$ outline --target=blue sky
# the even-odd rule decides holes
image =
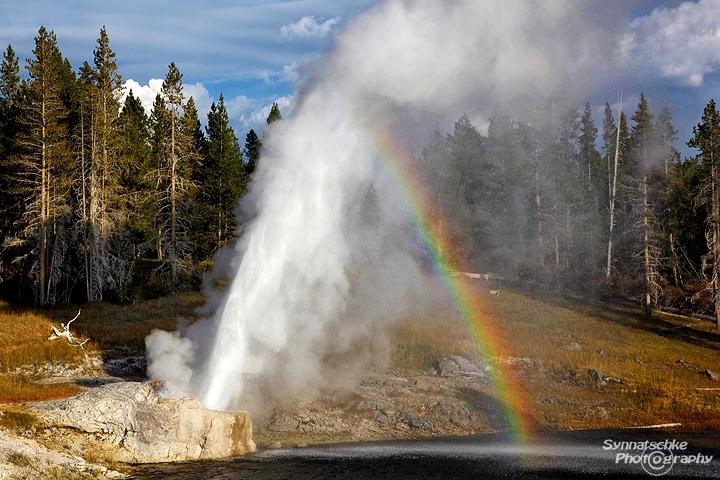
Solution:
[[[274,100],[287,109],[297,82],[298,70],[327,49],[334,32],[346,22],[373,4],[371,0],[301,0],[293,1],[251,0],[238,1],[132,0],[115,1],[95,0],[31,0],[22,2],[0,1],[0,48],[11,44],[23,63],[30,55],[40,25],[55,32],[60,49],[76,70],[86,61],[92,63],[92,56],[101,27],[106,26],[111,47],[115,51],[120,74],[146,102],[152,102],[159,84],[152,79],[163,79],[171,62],[175,62],[182,74],[186,91],[196,99],[203,121],[211,102],[217,100],[222,92],[239,138],[243,140],[247,129],[257,125]]]
[[[210,104],[223,94],[237,134],[241,141],[249,128],[261,129],[271,104],[276,101],[287,114],[292,108],[294,91],[306,72],[313,69],[312,62],[330,47],[334,35],[357,16],[373,6],[379,0],[214,0],[124,0],[29,0],[22,2],[0,1],[0,49],[11,43],[22,62],[30,56],[38,29],[42,25],[56,33],[60,49],[76,69],[85,61],[91,61],[101,26],[106,26],[122,77],[149,106],[172,61],[183,72],[186,94],[194,96],[203,121]],[[720,0],[587,0],[589,19],[611,32],[615,42],[613,68],[588,98],[599,111],[605,101],[614,102],[618,87],[624,90],[626,111],[634,111],[640,91],[644,91],[654,112],[670,105],[680,134],[679,148],[688,139],[708,100],[717,95],[720,84]],[[683,148],[683,154],[693,153]]]

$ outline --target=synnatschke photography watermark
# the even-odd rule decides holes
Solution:
[[[688,442],[668,439],[661,441],[617,441],[607,438],[603,443],[603,450],[615,453],[614,460],[616,464],[639,465],[650,475],[661,476],[670,472],[675,465],[695,465],[700,466],[709,465],[714,455],[705,455],[688,451]]]

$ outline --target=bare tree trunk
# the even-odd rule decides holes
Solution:
[[[170,257],[172,273],[172,282],[174,286],[176,282],[177,268],[176,230],[177,192],[177,171],[176,144],[175,139],[176,127],[175,108],[173,107],[172,111],[171,134],[171,151],[170,155],[171,165],[171,178],[170,195],[171,209],[170,242]]]
[[[540,165],[538,151],[535,147],[533,156],[535,171],[535,200],[536,206],[538,238],[540,255],[539,261],[541,266],[544,266],[545,262],[544,241],[543,221],[542,220],[541,202],[542,200],[540,184]]]
[[[614,164],[613,175],[611,181],[611,186],[609,204],[610,215],[609,224],[609,233],[607,254],[606,277],[606,282],[610,283],[612,272],[613,247],[614,219],[617,184],[617,175],[619,159],[620,141],[620,121],[622,110],[622,94],[619,95],[617,129],[615,155],[614,156]]]
[[[720,231],[720,188],[718,188],[718,167],[714,157],[714,147],[710,152],[711,173],[712,205],[712,212],[711,216],[712,222],[712,246],[711,248],[713,265],[712,270],[712,286],[715,308],[716,328],[720,330]]]
[[[87,199],[87,167],[85,161],[85,132],[84,115],[81,113],[81,121],[80,130],[81,134],[80,145],[81,167],[81,220],[83,228],[83,246],[85,269],[86,297],[88,301],[92,301],[92,286],[91,263],[91,257],[89,237],[89,221]]]
[[[644,238],[644,254],[645,272],[644,276],[645,284],[645,314],[648,318],[652,316],[651,299],[651,289],[652,291],[651,278],[650,251],[649,224],[649,208],[647,186],[647,176],[643,176],[643,216]]]
[[[47,264],[48,250],[48,209],[49,198],[48,185],[48,166],[46,137],[45,114],[45,105],[43,101],[42,106],[42,122],[41,135],[42,140],[41,151],[41,181],[40,194],[41,200],[40,223],[39,274],[39,302],[40,306],[44,306],[47,300],[46,282],[48,278]]]

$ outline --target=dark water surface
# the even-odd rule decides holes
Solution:
[[[180,480],[199,479],[229,480],[242,479],[469,479],[640,478],[720,478],[720,431],[688,431],[648,429],[625,429],[560,432],[543,435],[541,439],[520,443],[505,435],[487,435],[438,439],[423,441],[358,443],[304,448],[264,450],[248,456],[219,461],[205,461],[139,466],[133,475],[137,480],[176,479]]]

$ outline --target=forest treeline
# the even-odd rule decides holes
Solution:
[[[0,244],[0,294],[6,299],[45,306],[59,302],[111,300],[126,301],[142,296],[164,294],[188,279],[198,279],[197,266],[234,237],[237,227],[233,210],[245,189],[259,157],[262,140],[251,129],[242,149],[230,124],[223,96],[211,106],[203,129],[193,98],[184,98],[181,72],[172,62],[149,117],[138,98],[125,91],[105,27],[101,29],[91,64],[85,61],[76,72],[61,54],[54,33],[40,27],[34,48],[22,75],[19,58],[10,44],[6,49],[0,69]],[[267,123],[282,118],[274,103]]]
[[[698,150],[697,156],[681,159],[675,145],[679,139],[668,107],[653,114],[643,93],[629,119],[621,108],[614,109],[606,102],[601,126],[595,126],[591,105],[587,103],[583,110],[552,101],[530,101],[493,112],[486,135],[481,135],[466,115],[460,117],[451,133],[434,132],[422,152],[422,159],[438,192],[440,209],[450,220],[459,250],[451,256],[463,259],[478,271],[493,272],[515,281],[551,284],[579,293],[599,289],[641,301],[648,315],[655,306],[673,307],[715,315],[720,329],[720,182],[718,164],[720,157],[720,117],[714,101],[709,102],[687,145]]]
[[[193,99],[183,96],[182,74],[172,62],[149,116],[132,92],[126,94],[105,27],[101,29],[92,58],[76,71],[61,54],[54,33],[41,26],[22,75],[19,58],[10,44],[4,53],[0,74],[0,297],[43,306],[60,302],[109,300],[122,302],[164,293],[200,278],[201,265],[234,238],[238,228],[234,211],[260,158],[262,139],[251,129],[242,148],[230,123],[222,94],[212,105],[203,128]],[[648,312],[659,304],[716,315],[720,326],[720,116],[714,101],[709,102],[687,144],[699,153],[683,160],[675,146],[679,140],[669,108],[652,112],[643,93],[631,116],[606,104],[602,124],[596,127],[589,102],[583,109],[558,101],[536,99],[496,108],[485,136],[463,114],[448,134],[436,129],[418,156],[437,195],[436,228],[453,233],[454,257],[476,271],[491,272],[520,281],[551,284],[580,293],[598,288],[641,301]],[[268,124],[282,117],[275,103],[267,120]]]

